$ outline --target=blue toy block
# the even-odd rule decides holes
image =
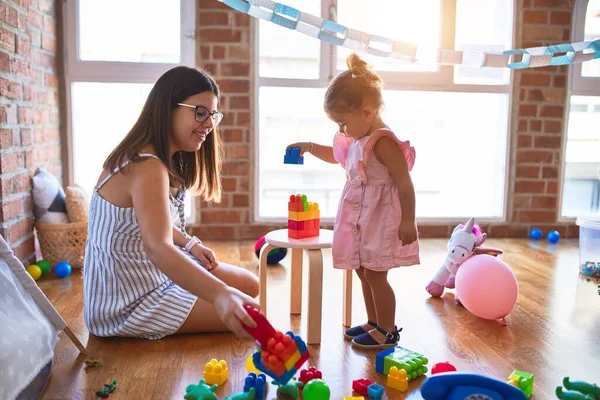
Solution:
[[[382,399],[383,395],[384,389],[381,385],[374,383],[369,386],[368,386],[367,390],[369,399],[378,400]]]
[[[251,388],[255,388],[255,399],[261,400],[265,398],[266,392],[266,378],[265,374],[260,374],[257,376],[254,372],[250,372],[245,379],[244,392],[249,392]]]
[[[284,164],[298,164],[303,165],[303,156],[300,156],[300,148],[294,147],[290,148],[286,148],[286,152],[284,158]]]

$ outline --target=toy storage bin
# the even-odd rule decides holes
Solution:
[[[596,278],[600,278],[600,217],[577,217],[576,224],[580,227],[579,244],[579,270],[581,274]]]

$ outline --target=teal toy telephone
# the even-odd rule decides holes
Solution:
[[[420,389],[421,394],[425,400],[527,400],[527,398],[521,390],[505,382],[481,375],[455,372],[447,372],[438,374],[428,377],[422,385]]]

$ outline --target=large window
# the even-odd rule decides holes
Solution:
[[[166,2],[158,0],[128,0],[124,2],[116,0],[97,1],[93,0],[69,0],[64,3],[66,50],[65,58],[68,102],[67,116],[69,156],[68,165],[70,182],[81,185],[90,195],[102,169],[102,164],[111,151],[130,130],[138,116],[153,84],[162,73],[177,65],[194,65],[195,0],[186,0]],[[188,195],[186,209],[189,219],[193,212],[191,199]]]
[[[422,220],[462,219],[473,216],[483,219],[501,219],[505,217],[506,167],[511,75],[509,69],[493,68],[439,66],[434,63],[414,64],[358,53],[369,61],[386,81],[384,120],[401,139],[411,141],[418,154],[412,174],[417,194],[417,216]],[[342,166],[327,164],[307,154],[303,166],[282,164],[285,146],[295,141],[310,141],[330,145],[337,126],[326,118],[322,108],[324,92],[329,79],[345,69],[345,60],[351,50],[332,45],[261,19],[257,24],[257,128],[256,220],[282,220],[287,218],[287,204],[290,194],[302,193],[320,204],[322,218],[334,219],[340,193],[345,183],[345,175]],[[300,10],[371,34],[413,43],[425,49],[453,48],[463,50],[503,50],[513,48],[513,2],[508,0],[448,0],[416,2],[409,0],[372,0],[367,8],[361,0],[296,0],[285,3]]]
[[[571,218],[583,215],[600,214],[600,128],[600,63],[600,59],[573,65],[571,69],[569,110],[567,130],[567,140],[565,149],[561,214],[566,218]],[[574,41],[588,41],[600,38],[600,0],[584,0],[578,2],[575,9],[573,29]]]

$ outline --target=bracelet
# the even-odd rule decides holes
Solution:
[[[185,246],[185,251],[190,252],[191,252],[192,247],[196,245],[197,244],[202,244],[202,240],[201,242],[198,238],[194,236],[195,237],[190,238],[190,239]]]

